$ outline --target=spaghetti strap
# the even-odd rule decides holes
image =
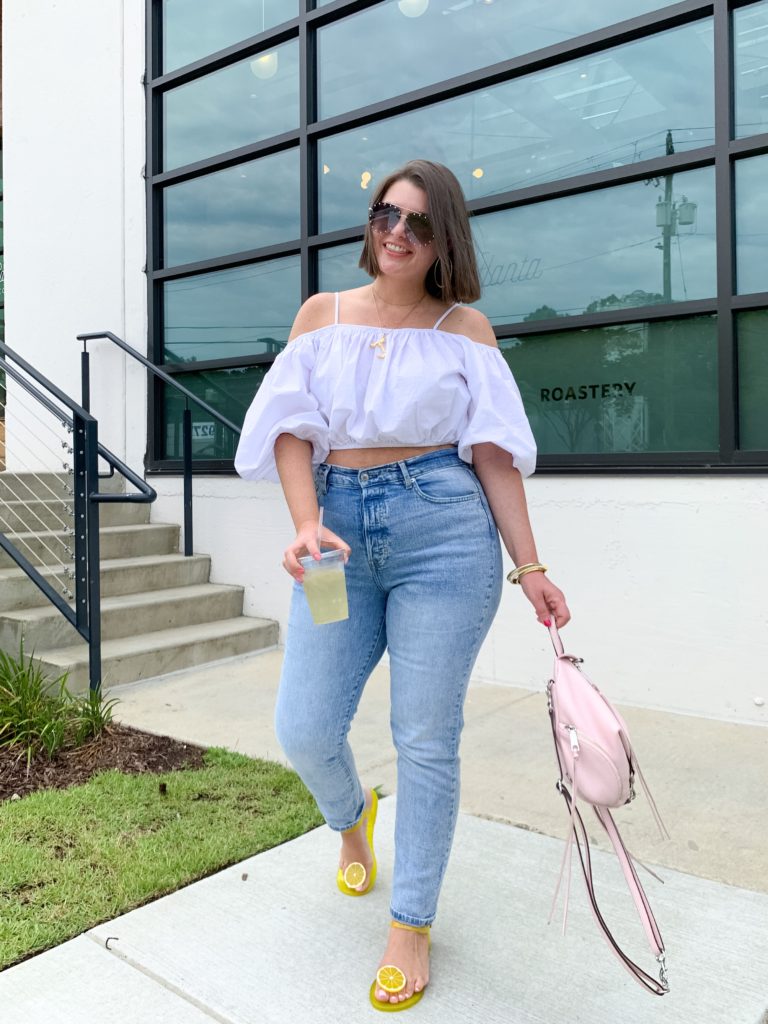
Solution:
[[[337,325],[339,324],[339,317],[340,297],[340,293],[336,291],[335,296],[335,317],[334,324]]]
[[[460,306],[460,303],[454,303],[443,313],[434,325],[432,329],[434,330],[438,329],[440,325],[448,316],[452,311]]]

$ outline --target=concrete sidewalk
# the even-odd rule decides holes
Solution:
[[[700,718],[622,707],[644,770],[673,839],[661,841],[643,794],[616,815],[628,846],[643,860],[744,888],[768,892],[768,727],[736,725]],[[562,799],[555,790],[556,768],[544,693],[472,681],[465,708],[466,723],[462,741],[462,812],[562,838],[568,829]],[[120,698],[118,717],[127,724],[206,745],[220,745],[254,756],[285,762],[271,724],[283,653],[272,651],[117,688],[112,693]],[[393,795],[396,787],[396,753],[390,739],[388,669],[383,663],[375,670],[365,690],[350,735],[361,778]],[[610,846],[595,833],[602,849]]]
[[[671,994],[661,1000],[644,993],[620,968],[597,931],[578,880],[574,881],[567,938],[546,922],[562,849],[565,832],[564,811],[554,790],[554,762],[542,696],[500,687],[472,684],[463,750],[464,800],[434,937],[431,985],[412,1017],[426,1024],[485,1021],[495,1024],[551,1024],[562,1019],[594,1023],[759,1024],[768,1009],[768,906],[766,861],[768,818],[764,787],[768,730],[630,710],[627,717],[657,799],[675,838],[670,844],[655,839],[643,799],[617,814],[631,849],[663,869],[664,887],[649,879],[647,888],[669,951]],[[92,1019],[108,1024],[286,1024],[330,1024],[379,1019],[366,996],[385,938],[393,850],[394,798],[383,799],[376,833],[381,875],[368,899],[346,901],[336,890],[333,870],[339,839],[324,827],[144,907],[0,974],[2,1018],[31,1024],[73,1024]],[[270,721],[280,654],[270,653],[119,689],[121,720],[187,739],[279,759]],[[366,781],[394,790],[394,754],[388,739],[386,668],[379,669],[367,690],[351,738]],[[595,852],[595,873],[603,912],[638,962],[651,972],[654,963],[613,855]]]

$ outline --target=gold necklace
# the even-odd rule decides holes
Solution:
[[[376,354],[377,358],[384,359],[386,356],[387,333],[383,327],[374,286],[371,284],[371,291],[374,301],[379,326],[382,332],[378,340],[371,343],[370,347],[378,350]],[[427,294],[426,290],[419,299],[406,312],[399,324],[388,330],[395,330],[402,326],[409,317],[423,301]]]

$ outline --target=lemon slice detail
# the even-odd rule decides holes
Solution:
[[[377,982],[382,989],[390,994],[394,994],[398,993],[404,989],[406,985],[406,979],[404,973],[397,967],[393,965],[385,965],[378,969],[376,977]]]
[[[358,862],[353,862],[347,866],[344,872],[343,877],[345,884],[350,888],[355,888],[363,883],[367,876],[367,872],[364,866]]]

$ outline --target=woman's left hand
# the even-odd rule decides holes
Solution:
[[[555,625],[560,628],[567,624],[571,617],[563,593],[546,576],[543,572],[528,572],[522,578],[519,584],[527,598],[534,607],[539,622],[546,625],[550,619],[554,616]]]

